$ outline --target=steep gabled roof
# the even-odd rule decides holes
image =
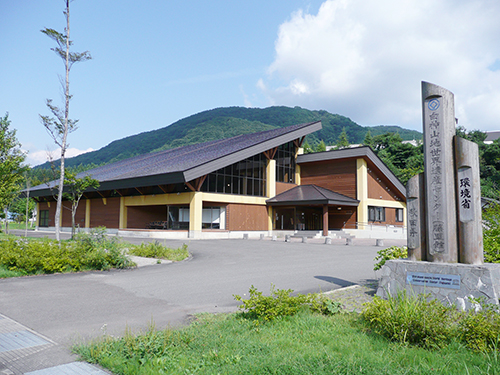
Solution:
[[[370,147],[366,146],[357,147],[331,151],[299,155],[297,159],[297,164],[330,160],[353,158],[358,158],[363,157],[369,160],[375,167],[379,169],[398,191],[401,194],[406,198],[406,188],[394,174],[378,156],[373,151]]]
[[[272,206],[281,206],[292,205],[296,206],[307,205],[336,205],[359,206],[359,201],[357,200],[321,187],[314,185],[300,185],[275,196],[265,202]]]
[[[88,175],[100,182],[99,190],[103,191],[108,190],[182,183],[190,181],[247,158],[294,140],[321,129],[321,122],[313,122],[249,134],[240,135],[235,137],[198,144],[141,155],[99,167],[79,174],[78,178]],[[57,181],[53,181],[48,184],[33,187],[30,191],[30,196],[47,196],[51,194],[50,187],[56,186]]]

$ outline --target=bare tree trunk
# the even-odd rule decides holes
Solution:
[[[75,234],[75,220],[76,210],[74,207],[72,210],[72,226],[71,239],[73,239]]]
[[[70,66],[69,59],[70,37],[70,17],[69,0],[66,0],[66,9],[65,13],[66,17],[66,45],[65,68],[65,107],[64,130],[61,145],[61,158],[59,187],[55,218],[56,241],[60,241],[60,220],[62,208],[62,200],[64,184],[65,168],[65,157],[67,137],[69,129],[68,121],[69,117],[69,103],[70,99],[69,86],[69,74]]]

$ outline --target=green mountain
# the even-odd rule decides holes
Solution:
[[[242,134],[256,132],[308,122],[322,121],[323,129],[307,137],[307,142],[313,146],[317,144],[322,140],[328,145],[335,143],[344,127],[348,136],[350,143],[355,144],[363,142],[368,128],[373,136],[389,132],[398,132],[404,140],[421,139],[423,135],[419,132],[405,129],[395,126],[387,126],[365,127],[359,125],[348,118],[337,114],[332,114],[324,110],[313,111],[297,107],[274,106],[262,109],[258,108],[230,107],[218,108],[206,111],[187,117],[161,129],[142,133],[114,141],[101,149],[71,158],[66,159],[66,165],[72,167],[90,164],[98,165],[113,162],[141,154],[203,142],[231,137]],[[35,168],[49,168],[49,162]]]

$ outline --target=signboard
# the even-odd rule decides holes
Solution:
[[[416,272],[407,272],[406,283],[411,285],[433,287],[455,289],[460,289],[460,275],[434,274],[430,273]]]
[[[459,215],[460,221],[465,222],[470,222],[474,220],[474,215],[475,211],[474,204],[474,196],[473,191],[474,187],[473,185],[472,168],[467,167],[463,167],[458,169],[457,177],[459,192]]]

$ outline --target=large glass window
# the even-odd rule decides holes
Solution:
[[[266,166],[266,160],[264,155],[260,154],[226,167],[209,174],[202,185],[201,191],[229,194],[260,196],[265,196],[266,176],[265,170]]]
[[[368,206],[368,211],[369,221],[376,222],[385,222],[385,208],[383,207]]]
[[[296,148],[293,142],[289,142],[278,147],[275,157],[276,161],[276,181],[281,182],[291,183],[295,183],[295,174],[296,164],[295,162]]]
[[[202,209],[202,229],[225,229],[225,207],[207,207]]]
[[[189,229],[189,221],[190,213],[189,207],[167,206],[167,229]]]
[[[401,208],[396,208],[396,222],[403,222],[404,220],[403,209]]]
[[[167,227],[163,229],[189,229],[190,213],[190,207],[172,206],[167,206]],[[202,209],[202,229],[225,229],[225,218],[226,212],[225,207],[206,207]]]

